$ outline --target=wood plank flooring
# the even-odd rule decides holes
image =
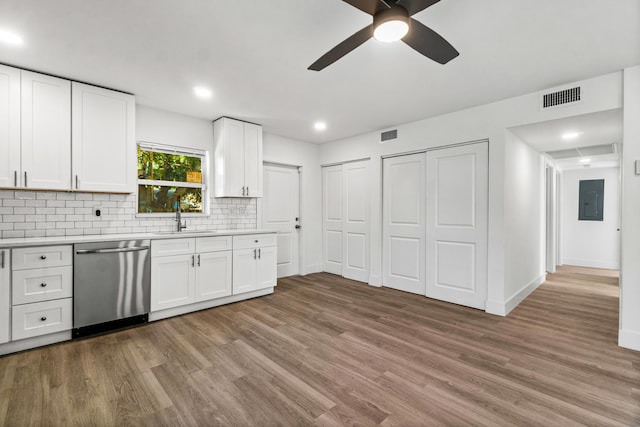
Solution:
[[[0,426],[199,426],[344,425],[371,426],[469,425],[504,426],[640,425],[640,353],[617,347],[618,313],[618,278],[613,271],[564,267],[555,274],[506,318],[385,288],[375,288],[326,274],[281,279],[274,295],[170,319],[99,337],[70,342],[0,358]]]

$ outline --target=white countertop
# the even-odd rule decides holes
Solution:
[[[272,233],[276,233],[276,231],[267,229],[244,229],[240,230],[219,230],[197,231],[165,232],[127,234],[84,235],[80,236],[33,237],[27,238],[20,238],[0,239],[0,248],[10,248],[40,246],[94,242],[120,241],[127,240],[140,240],[147,239],[151,240],[183,238],[227,236]]]

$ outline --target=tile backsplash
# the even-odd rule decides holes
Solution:
[[[0,238],[38,237],[156,232],[173,230],[175,226],[174,218],[152,218],[136,217],[136,195],[85,193],[22,191],[14,190],[0,190]],[[202,218],[185,217],[189,230],[222,229],[250,229],[257,227],[257,199],[210,198],[210,215]],[[102,215],[98,217],[93,215],[93,209],[96,205],[101,207]]]

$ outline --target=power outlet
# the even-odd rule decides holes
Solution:
[[[103,213],[103,208],[100,206],[94,206],[92,209],[92,214],[97,217],[100,217]]]

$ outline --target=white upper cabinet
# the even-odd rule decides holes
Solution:
[[[71,186],[71,81],[26,71],[21,71],[21,172],[19,181],[22,187],[32,189],[70,190]]]
[[[18,175],[21,171],[20,160],[20,107],[21,103],[20,98],[20,70],[10,67],[0,65],[0,187],[18,187]]]
[[[214,121],[214,189],[215,197],[262,197],[262,126],[236,120],[224,117]]]
[[[73,189],[84,191],[100,191],[130,193],[135,191],[136,181],[135,107],[135,96],[84,84],[73,82],[72,87],[72,139]]]

